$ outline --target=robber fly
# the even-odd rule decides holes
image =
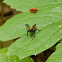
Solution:
[[[36,28],[36,24],[34,24],[31,28],[28,24],[24,24],[26,25],[27,28],[28,26],[27,35],[27,39],[28,37],[28,33],[31,32],[31,35],[35,34],[36,30],[39,30],[40,32],[40,30]],[[35,37],[35,36],[34,35],[34,37]]]

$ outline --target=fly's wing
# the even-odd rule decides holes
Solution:
[[[25,24],[26,27],[29,28],[30,28],[30,25],[29,24]]]

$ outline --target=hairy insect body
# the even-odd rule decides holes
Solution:
[[[30,28],[29,29],[30,32],[35,31],[36,31],[36,25],[34,25]]]

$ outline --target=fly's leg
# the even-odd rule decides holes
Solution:
[[[32,37],[35,38],[35,31],[32,32]]]
[[[28,34],[29,30],[27,32],[27,37],[28,39]]]
[[[42,31],[36,28],[34,31],[34,32],[37,31],[35,30]]]
[[[42,31],[38,29],[37,29],[35,30]]]
[[[34,39],[35,37],[35,31],[34,33]]]

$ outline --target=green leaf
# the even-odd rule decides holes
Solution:
[[[25,12],[30,10],[28,9],[41,7],[43,10],[44,6],[47,8],[54,5],[54,6],[58,6],[58,4],[62,6],[62,0],[51,0],[53,1],[47,0],[4,0],[4,3],[6,3],[12,7],[10,8],[13,8],[19,11]]]
[[[49,48],[54,45],[57,41],[60,41],[58,40],[62,38],[62,29],[61,31],[62,28],[57,27],[62,23],[60,22],[55,22],[57,23],[53,23],[45,27],[39,32],[38,31],[35,38],[33,38],[33,40],[29,37],[28,39],[27,36],[22,36],[20,39],[16,40],[17,41],[12,44],[11,45],[8,50],[7,55],[15,55],[19,57],[21,59],[28,56],[33,55],[35,55]],[[16,52],[15,53],[15,51],[16,51]]]
[[[62,8],[61,7],[55,7],[55,9],[54,8],[54,6],[51,10],[50,8],[48,9],[52,11],[49,12],[49,11],[45,9],[43,10],[46,10],[46,14],[45,11],[43,14],[40,9],[37,13],[32,13],[28,12],[20,14],[17,15],[8,20],[7,21],[5,24],[0,27],[0,40],[4,42],[4,41],[11,40],[16,38],[21,37],[24,35],[26,35],[26,31],[27,32],[25,24],[28,24],[32,26],[32,25],[36,24],[38,29],[42,29],[41,30],[48,25],[49,25],[55,22],[61,22],[62,25],[62,12],[59,10],[62,10]],[[57,10],[57,12],[53,12],[53,8],[54,10]],[[58,10],[56,9],[58,8]],[[58,27],[58,26],[57,25],[57,27]],[[51,26],[51,28],[52,28],[52,27]],[[48,29],[47,28],[47,30],[48,30]],[[47,33],[46,34],[47,36]]]
[[[58,44],[56,47],[56,51],[50,56],[46,62],[62,62],[62,43]]]
[[[3,48],[5,49],[0,49],[0,62],[5,62],[3,61],[7,62],[6,51],[7,53],[8,48]]]
[[[0,62],[20,62],[20,61],[19,57],[15,56],[6,56],[6,55],[8,48],[3,48],[5,49],[0,49]]]
[[[6,54],[8,50],[8,48],[2,48],[4,49],[0,49],[0,62],[34,62],[32,58],[28,57],[25,58],[21,60],[20,61],[19,57],[15,56],[6,56]]]
[[[34,62],[32,58],[28,57],[25,58],[19,61],[22,62]]]
[[[26,4],[27,5],[26,7],[21,6],[23,7],[23,9],[21,9],[27,11],[27,12],[24,12],[25,13],[19,14],[11,18],[11,19],[7,20],[7,22],[6,23],[0,27],[0,39],[1,41],[7,41],[8,40],[14,39],[14,38],[21,37],[20,39],[18,39],[17,41],[13,43],[9,48],[7,53],[7,55],[15,55],[18,56],[21,59],[25,57],[26,57],[31,55],[36,55],[41,52],[53,46],[58,41],[62,38],[62,27],[61,28],[59,27],[62,24],[62,2],[61,2],[62,0],[59,0],[60,1],[52,0],[52,1],[48,0],[46,1],[46,0],[43,1],[42,0],[36,0],[36,1],[35,0],[29,0],[29,1],[33,1],[29,3],[33,3],[34,5],[33,8],[37,5],[37,8],[38,10],[37,13],[30,13],[30,11],[28,11],[29,10],[29,8],[32,8],[32,7],[30,7],[30,4],[29,5],[27,5],[28,3]],[[27,34],[27,30],[26,30],[26,27],[25,24],[28,24],[32,26],[33,25],[36,24],[36,27],[41,30],[40,32],[36,32],[36,35],[35,38],[33,38],[33,40],[30,37],[28,39],[26,34]],[[4,0],[7,1],[8,4],[10,4],[11,3],[11,5],[13,5],[12,7],[14,6],[15,8],[18,8],[17,10],[19,10],[20,7],[19,6],[20,6],[20,4],[18,5],[16,4],[16,5],[13,5],[16,2],[16,0],[14,2],[12,2],[13,0],[11,2],[10,1]],[[27,1],[21,0],[21,2],[24,1],[22,4],[25,3]],[[17,3],[18,3],[18,0],[17,0]],[[8,3],[8,2],[10,2],[10,3]],[[29,6],[29,8],[27,6]],[[20,1],[19,2],[20,3]],[[38,2],[36,3],[36,2]],[[39,3],[37,4],[37,3]],[[18,6],[16,7],[16,6]],[[26,8],[24,9],[24,8]],[[34,1],[35,1],[35,2]],[[13,4],[12,4],[13,3]],[[26,10],[25,9],[26,9]]]

